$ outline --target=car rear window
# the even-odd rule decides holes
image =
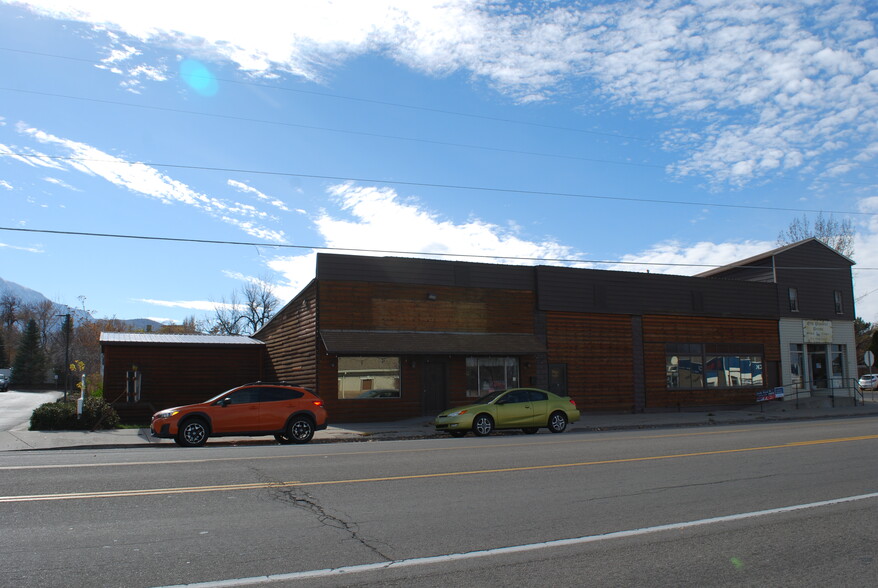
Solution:
[[[283,401],[299,399],[304,396],[303,392],[297,390],[285,388],[262,388],[260,391],[260,402],[266,402]]]

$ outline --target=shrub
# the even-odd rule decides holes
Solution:
[[[30,430],[80,430],[113,429],[119,425],[119,417],[115,410],[101,398],[90,397],[86,399],[81,417],[77,418],[75,402],[56,402],[44,404],[39,407],[33,412],[30,423]]]

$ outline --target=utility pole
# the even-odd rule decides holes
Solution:
[[[64,327],[65,333],[65,359],[63,368],[64,374],[64,400],[66,403],[68,399],[69,381],[69,351],[71,322],[71,313],[62,314],[56,315],[54,316],[65,317]]]

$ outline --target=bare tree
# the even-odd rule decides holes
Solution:
[[[816,238],[845,256],[852,257],[854,252],[854,232],[851,219],[837,220],[831,215],[826,219],[821,211],[812,224],[805,214],[794,219],[787,228],[779,233],[777,243],[780,246],[786,245],[810,238]]]
[[[228,302],[225,298],[215,305],[213,316],[207,320],[204,330],[212,334],[235,335],[252,335],[270,320],[278,306],[279,302],[270,283],[262,279],[249,282],[238,291],[233,292]]]
[[[11,330],[19,320],[19,312],[22,305],[22,300],[17,296],[7,291],[0,296],[0,321],[7,331]]]
[[[242,319],[249,334],[253,334],[269,321],[277,308],[279,301],[273,292],[272,286],[264,280],[248,282],[242,289],[244,300],[244,306]]]

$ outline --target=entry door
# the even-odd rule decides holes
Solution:
[[[812,383],[812,388],[827,388],[827,369],[826,354],[825,350],[813,351],[809,352]]]
[[[448,407],[447,374],[447,365],[444,360],[427,359],[423,361],[423,380],[422,411],[425,416],[434,416]]]

